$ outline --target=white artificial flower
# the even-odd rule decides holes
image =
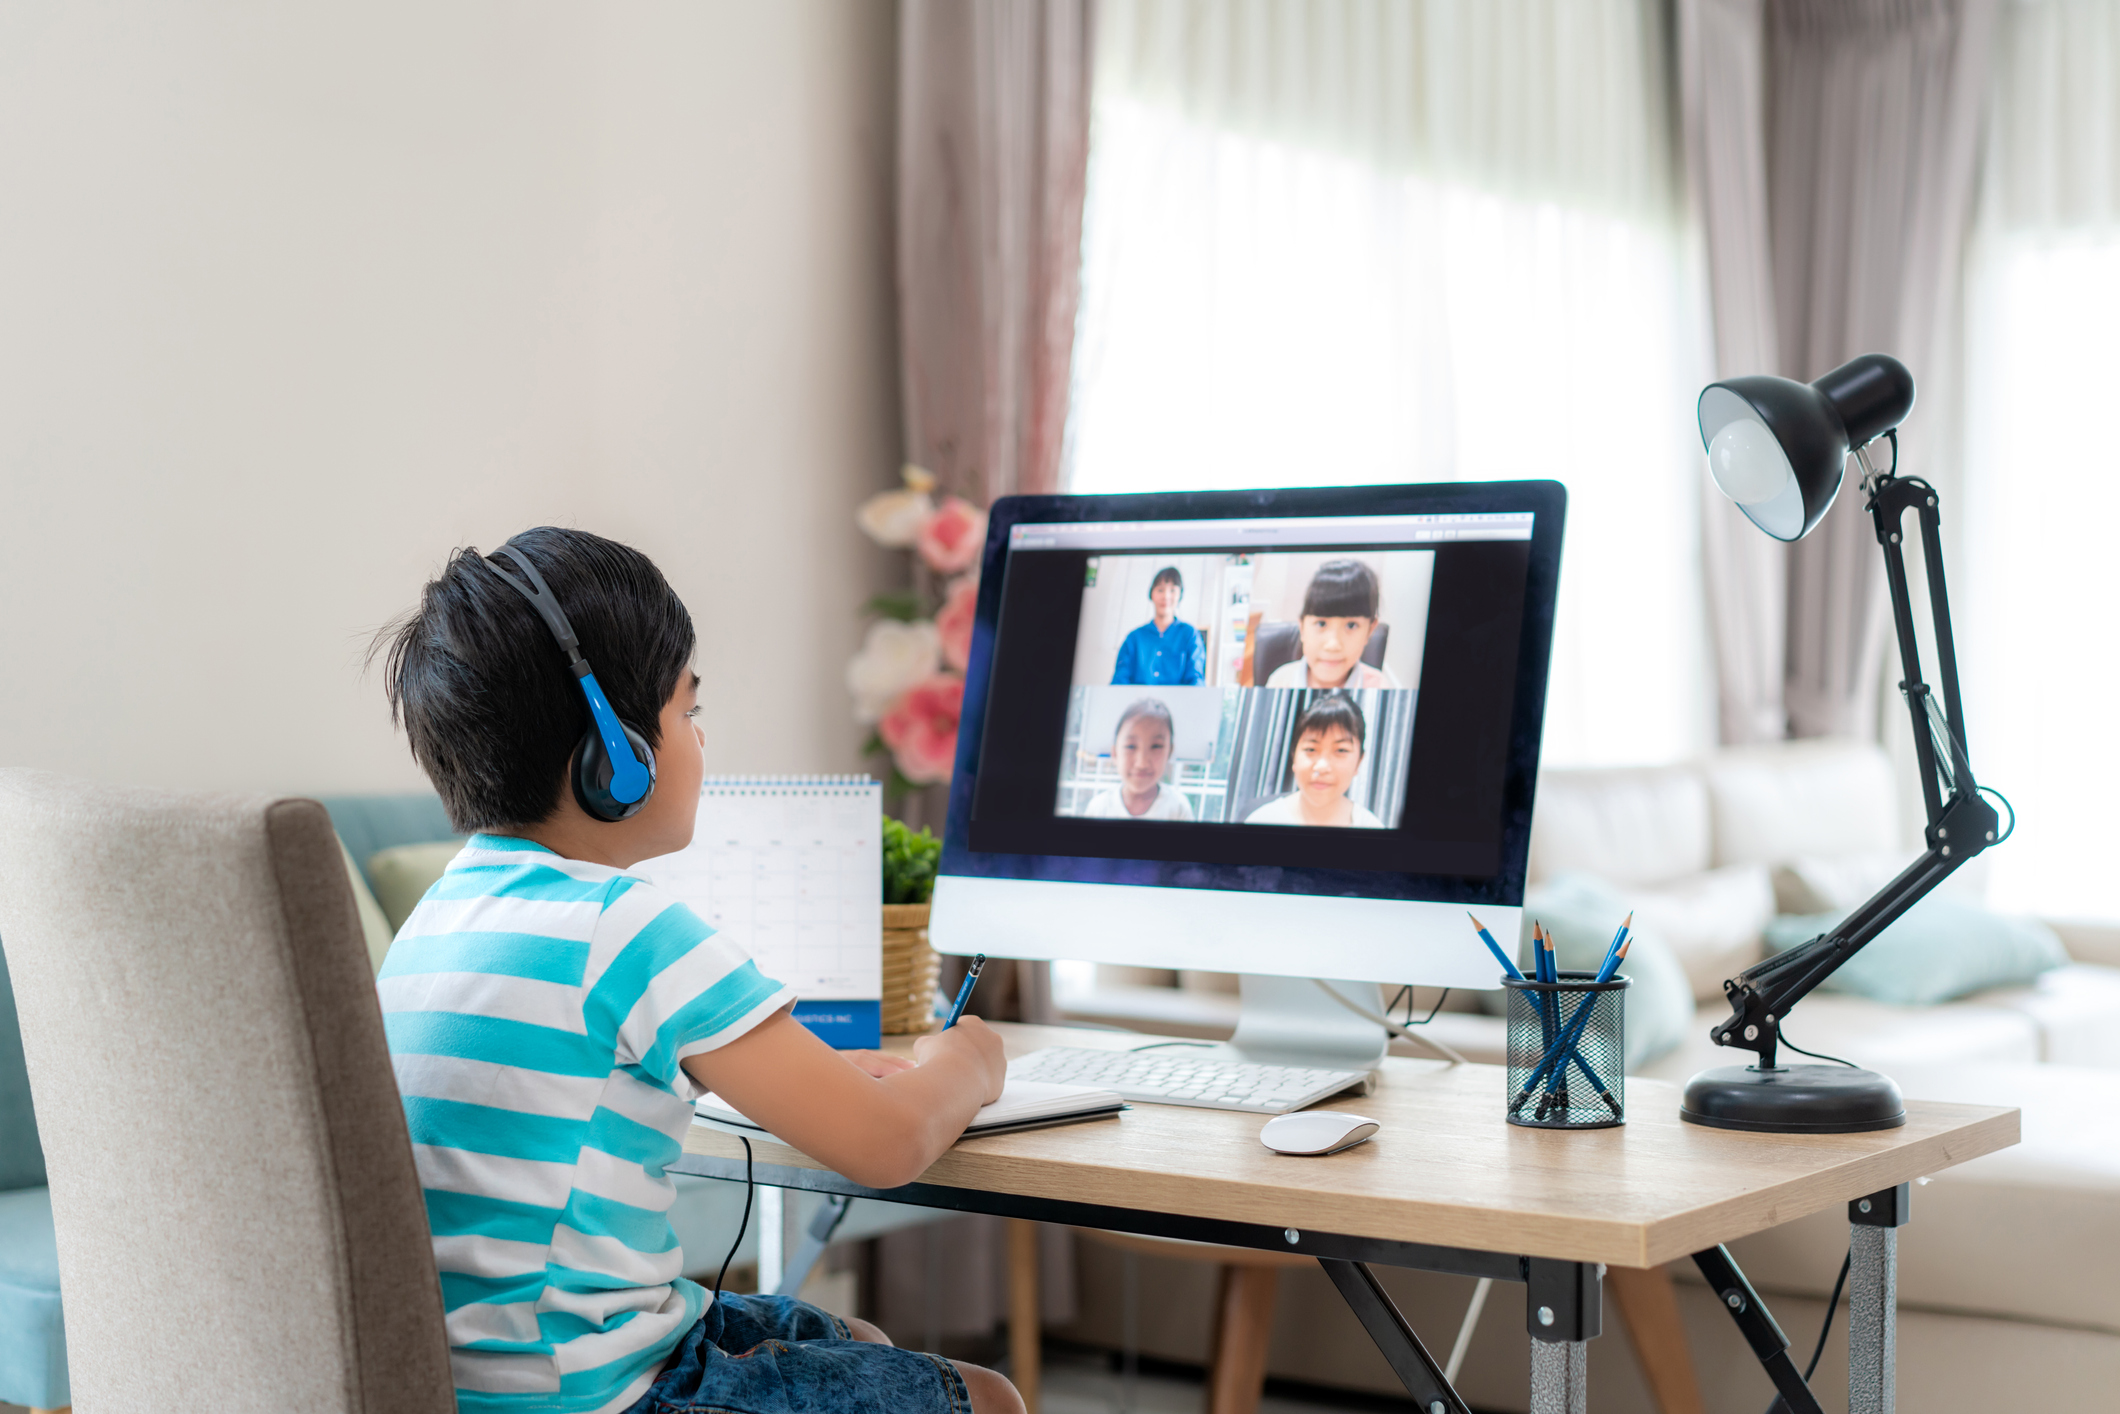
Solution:
[[[866,724],[877,721],[901,694],[939,669],[940,636],[933,622],[924,619],[910,623],[882,618],[870,625],[860,652],[847,664],[846,682],[855,701],[855,719]]]
[[[934,504],[926,492],[905,488],[883,492],[870,498],[857,509],[856,518],[858,526],[879,544],[892,548],[905,548],[911,546],[934,513]]]

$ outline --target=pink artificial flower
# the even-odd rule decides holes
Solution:
[[[941,654],[947,665],[961,672],[967,668],[978,592],[977,575],[966,575],[952,582],[943,603],[935,615],[934,626],[939,633]]]
[[[919,553],[932,570],[941,574],[955,574],[976,564],[983,548],[987,527],[987,515],[960,497],[950,496],[943,500],[919,531],[916,542]]]
[[[914,685],[895,702],[878,723],[878,733],[890,749],[901,773],[914,784],[946,783],[952,775],[965,681],[954,674],[936,674]]]

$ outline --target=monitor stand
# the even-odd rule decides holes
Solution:
[[[1354,1014],[1329,996],[1311,979],[1244,974],[1240,978],[1241,1011],[1230,1046],[1247,1062],[1366,1072],[1377,1068],[1388,1051],[1389,1037],[1383,1028]],[[1381,1016],[1383,1000],[1376,983],[1333,981],[1324,984],[1365,1011]]]

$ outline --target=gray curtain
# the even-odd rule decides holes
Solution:
[[[1901,434],[1906,470],[1928,474],[1952,455],[1953,420],[1933,393],[1946,386],[1964,237],[1968,226],[1995,11],[1989,0],[1681,0],[1681,65],[1688,156],[1707,239],[1718,372],[1771,371],[1807,380],[1861,352],[1884,351],[1903,359],[1930,393]],[[1852,483],[1812,537],[1785,549],[1760,540],[1717,496],[1708,495],[1704,536],[1727,742],[1771,739],[1783,712],[1789,736],[1873,735],[1887,622],[1879,554]],[[1775,557],[1782,559],[1782,627],[1775,643]],[[1770,684],[1778,657],[1780,691]]]
[[[944,486],[984,503],[1007,494],[1057,490],[1079,287],[1080,244],[1088,152],[1092,0],[901,0],[897,263],[907,457],[936,473]]]
[[[897,209],[899,320],[906,458],[935,472],[943,488],[985,505],[1004,495],[1057,490],[1078,301],[1082,208],[1088,156],[1093,0],[901,0]],[[986,1333],[1006,1316],[1006,1242],[999,1220],[975,1217],[883,1237],[878,1318],[903,1343]],[[1053,1017],[1049,966],[1042,963],[990,964],[970,1010],[993,1019],[1050,1021]],[[1066,1230],[1047,1228],[1041,1246],[1045,1319],[1064,1322],[1074,1315],[1072,1248]],[[945,958],[945,982],[953,987],[963,963]],[[939,824],[942,802],[933,798],[921,813]]]

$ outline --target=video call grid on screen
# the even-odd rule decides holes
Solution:
[[[1220,886],[1273,888],[1283,870],[1420,873],[1492,878],[1500,867],[1502,792],[1536,512],[1526,510],[1426,515],[1026,522],[1007,526],[1004,586],[992,613],[988,687],[969,825],[944,863],[1007,855],[1107,862],[1067,876],[1114,882],[1152,882],[1188,860],[1231,875]]]

